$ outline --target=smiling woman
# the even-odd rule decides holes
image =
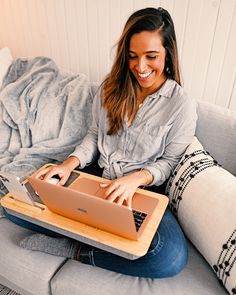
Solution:
[[[188,98],[180,84],[176,39],[173,21],[169,13],[162,8],[146,8],[134,12],[127,21],[118,43],[116,57],[111,71],[105,79],[93,101],[92,122],[87,134],[69,157],[60,165],[40,170],[34,177],[47,180],[54,175],[59,175],[60,179],[58,185],[63,185],[67,180],[72,170],[76,168],[82,169],[93,162],[99,166],[98,172],[105,178],[112,180],[102,185],[106,199],[111,202],[132,207],[132,199],[138,187],[143,186],[150,186],[157,192],[161,192],[161,186],[165,183],[187,147],[193,139],[196,125],[196,103]],[[171,212],[167,209],[160,224],[154,236],[147,254],[138,259],[131,261],[99,249],[64,238],[49,237],[38,234],[28,237],[21,241],[20,245],[28,249],[41,251],[78,260],[84,263],[90,264],[128,275],[151,278],[160,278],[172,276],[180,272],[187,263],[188,253],[184,236],[177,222]],[[98,163],[96,161],[99,153]]]

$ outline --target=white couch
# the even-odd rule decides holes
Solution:
[[[44,295],[48,294],[63,295],[79,294],[84,295],[109,295],[142,294],[149,295],[154,294],[177,295],[222,295],[227,294],[225,288],[220,285],[214,272],[211,267],[189,240],[189,261],[186,268],[179,274],[175,277],[164,279],[142,279],[123,275],[63,258],[42,253],[30,251],[21,248],[17,245],[21,239],[31,233],[30,231],[22,228],[12,223],[4,217],[0,219],[0,283],[13,289],[23,295]],[[196,135],[205,148],[222,166],[236,176],[236,149],[235,138],[231,137],[236,135],[236,117],[226,110],[207,103],[198,102],[198,119]]]

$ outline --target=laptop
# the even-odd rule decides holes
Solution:
[[[101,182],[81,176],[76,179],[71,185],[70,187],[65,187],[46,182],[42,180],[31,177],[28,177],[28,181],[40,197],[49,210],[55,213],[74,220],[132,240],[137,240],[143,232],[149,221],[153,212],[158,204],[160,200],[140,193],[135,193],[132,202],[132,210],[125,205],[119,205],[113,202],[106,200],[104,195],[105,189],[100,187]]]

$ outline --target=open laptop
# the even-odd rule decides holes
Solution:
[[[137,240],[147,225],[152,214],[159,202],[159,198],[155,198],[139,193],[135,193],[132,202],[132,210],[124,205],[121,206],[113,202],[106,200],[104,194],[105,189],[100,187],[100,182],[89,178],[81,177],[77,178],[70,187],[64,187],[49,183],[32,177],[28,177],[28,181],[43,201],[46,206],[53,212],[63,216],[92,226],[132,240]]]

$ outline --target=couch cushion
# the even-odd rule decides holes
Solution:
[[[20,288],[14,291],[21,292],[25,289],[25,292],[20,294],[34,294],[41,295],[50,294],[50,280],[58,269],[64,263],[65,259],[60,257],[53,256],[38,252],[28,251],[18,246],[19,241],[26,236],[31,234],[32,232],[14,224],[5,218],[0,218],[0,277],[6,278],[6,283],[7,280],[12,282]],[[10,284],[9,287],[13,287]]]
[[[167,185],[167,193],[170,198],[170,206],[177,217],[185,233],[192,242],[206,259],[214,270],[218,278],[226,288],[230,294],[236,294],[236,216],[235,212],[236,206],[236,178],[222,167],[218,166],[216,161],[205,151],[199,142],[196,137],[193,142],[187,149],[180,162],[174,171]]]
[[[198,114],[198,119],[197,124],[196,135],[204,147],[223,167],[236,176],[236,113],[228,109],[205,102],[199,101],[197,110]]]
[[[220,284],[218,282],[212,271],[200,254],[195,249],[192,245],[189,245],[190,258],[187,266],[181,273],[174,277],[165,279],[156,279],[154,280],[127,276],[78,262],[70,260],[62,267],[52,280],[51,285],[53,295],[69,295],[73,294],[80,295],[92,295],[96,294],[109,295],[128,295],[132,294],[139,295],[143,294],[148,295],[158,294],[173,295],[213,295],[225,295],[227,294]]]

